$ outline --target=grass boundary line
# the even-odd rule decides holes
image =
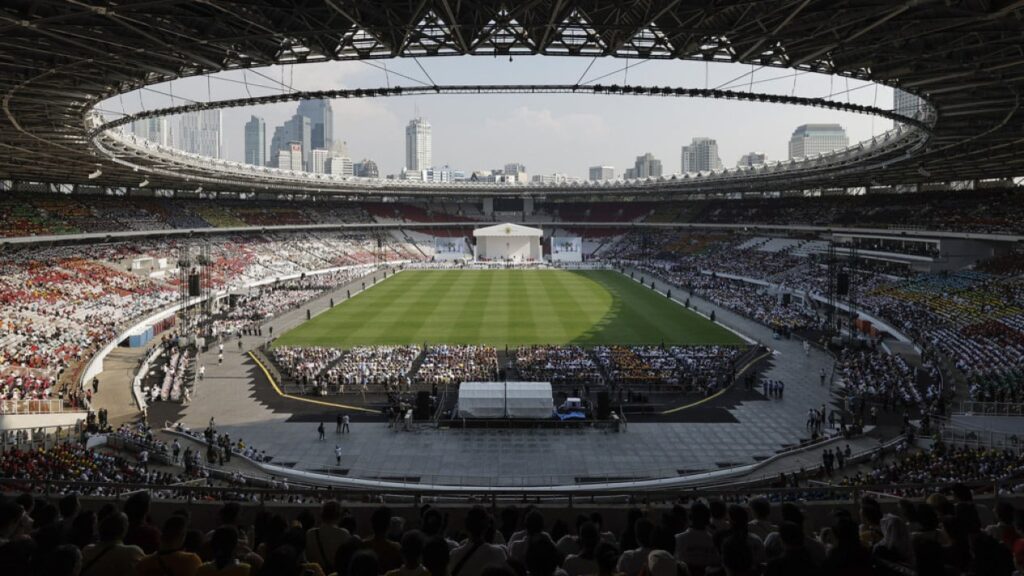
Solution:
[[[262,371],[276,393],[282,398],[324,406],[375,414],[380,413],[376,410],[343,404],[304,398],[285,393],[281,390],[272,376],[262,362],[261,362],[251,350],[247,353]]]
[[[663,415],[671,414],[703,404],[718,397],[731,389],[735,385],[735,381],[752,366],[756,363],[772,355],[770,348],[768,351],[751,360],[743,367],[737,373],[733,383],[712,395],[692,403],[666,410],[660,413]]]

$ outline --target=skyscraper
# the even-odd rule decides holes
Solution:
[[[737,168],[746,168],[758,165],[763,165],[766,161],[766,155],[762,152],[749,152],[751,153],[744,154],[737,163]]]
[[[597,181],[614,180],[614,167],[610,166],[595,166],[589,168],[589,181]]]
[[[287,121],[276,129],[271,140],[270,153],[272,158],[276,158],[278,152],[282,150],[291,151],[291,143],[296,142],[301,146],[302,170],[311,170],[311,131],[309,118],[299,114],[295,114]]]
[[[323,174],[328,173],[325,169],[329,158],[332,156],[329,150],[318,148],[314,148],[311,154],[312,172],[316,174]]]
[[[706,172],[714,170],[720,170],[722,166],[717,147],[717,141],[713,139],[705,137],[694,137],[689,146],[683,146],[681,149],[681,169],[682,173],[698,172]]]
[[[431,124],[419,116],[410,122],[406,129],[406,151],[405,168],[411,171],[417,172],[432,166],[432,147]]]
[[[627,171],[627,178],[643,179],[648,178],[661,178],[663,171],[661,161],[655,158],[652,153],[647,153],[637,157],[633,169]]]
[[[807,124],[797,127],[793,133],[789,143],[789,159],[808,157],[847,147],[849,143],[848,138],[843,127],[837,124]]]
[[[351,158],[344,156],[339,156],[335,155],[327,159],[325,165],[325,173],[333,175],[344,176],[354,176],[353,164]]]
[[[250,120],[244,127],[244,163],[252,165],[262,166],[266,165],[266,128],[265,121],[260,117],[253,115]]]
[[[319,99],[315,100],[303,100],[299,102],[296,113],[310,119],[311,140],[311,149],[322,149],[331,150],[333,143],[333,112],[330,101],[326,99]]]
[[[177,147],[186,152],[214,158],[221,158],[221,110],[204,110],[183,114],[180,119],[180,127]]]
[[[150,117],[132,122],[132,131],[135,136],[165,146],[174,146],[173,134],[171,128],[171,124],[168,117]]]
[[[277,151],[277,167],[282,170],[303,171],[302,156],[302,148],[300,142],[288,142],[285,149]]]

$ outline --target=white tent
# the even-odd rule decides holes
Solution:
[[[543,233],[541,229],[529,227],[511,223],[504,223],[474,230],[473,234],[476,239],[475,257],[479,260],[508,260],[521,262],[530,261],[540,261],[542,257],[540,242]]]
[[[553,400],[551,384],[547,382],[463,382],[459,388],[457,415],[462,418],[476,418],[495,419],[499,418],[544,419],[551,418],[553,411]]]

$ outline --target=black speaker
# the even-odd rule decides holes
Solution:
[[[598,392],[597,401],[597,418],[602,420],[610,418],[611,409],[611,405],[609,393],[603,390]]]
[[[430,391],[420,391],[417,393],[414,414],[414,418],[418,420],[427,420],[431,418],[430,407]]]
[[[200,284],[200,275],[192,273],[188,277],[188,295],[191,297],[197,297],[201,295]]]
[[[836,291],[838,295],[847,295],[849,291],[850,279],[849,274],[845,272],[839,272],[836,276]]]
[[[782,305],[785,306],[789,306],[791,302],[791,294],[789,293],[784,293],[782,296]]]

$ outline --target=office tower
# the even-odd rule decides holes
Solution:
[[[325,166],[325,173],[333,175],[344,176],[353,176],[354,174],[353,164],[351,158],[344,156],[332,156],[326,159]]]
[[[418,172],[432,166],[432,146],[431,125],[425,120],[419,117],[409,122],[406,131],[406,151],[405,168],[413,172]]]
[[[761,152],[749,152],[751,153],[744,154],[737,163],[737,168],[746,168],[759,165],[762,165],[766,163],[766,155]]]
[[[807,124],[797,127],[793,133],[789,143],[789,159],[808,157],[847,147],[848,143],[848,138],[843,127],[837,124]]]
[[[221,110],[204,110],[183,114],[180,119],[180,127],[177,147],[186,152],[214,158],[221,158]]]
[[[296,113],[310,119],[310,149],[320,149],[331,150],[333,145],[333,112],[330,101],[326,99],[319,99],[315,100],[303,100],[299,102]]]
[[[627,171],[627,178],[643,179],[648,178],[661,178],[663,170],[661,161],[657,159],[650,153],[646,153],[637,157],[633,169]]]
[[[354,175],[358,177],[375,178],[379,178],[379,170],[375,161],[368,159],[364,159],[355,163],[353,166]]]
[[[326,163],[331,156],[330,150],[314,148],[311,153],[312,172],[318,174],[323,174],[327,173],[325,170]]]
[[[265,122],[262,118],[252,115],[250,121],[244,125],[244,163],[252,165],[262,166],[266,165],[266,127]]]
[[[137,120],[132,123],[132,133],[138,138],[144,139],[160,145],[169,146],[174,146],[173,134],[171,128],[171,124],[168,117],[151,117]]]
[[[681,169],[682,173],[694,172],[705,172],[722,169],[722,164],[718,152],[717,144],[716,140],[705,137],[694,137],[689,146],[683,146],[681,149]]]
[[[589,168],[589,181],[599,181],[614,180],[614,167],[610,166],[595,166]]]
[[[504,174],[510,178],[514,178],[516,182],[524,183],[529,181],[529,179],[526,168],[523,164],[517,162],[513,163],[507,163],[504,167]]]
[[[301,163],[303,171],[311,169],[311,131],[309,118],[299,114],[295,114],[288,121],[276,128],[271,141],[270,153],[272,158],[276,158],[276,154],[282,150],[291,152],[291,143],[296,142],[301,146]]]
[[[287,143],[287,149],[277,151],[277,167],[282,170],[303,171],[304,167],[302,157],[302,147],[301,143],[295,141]]]

